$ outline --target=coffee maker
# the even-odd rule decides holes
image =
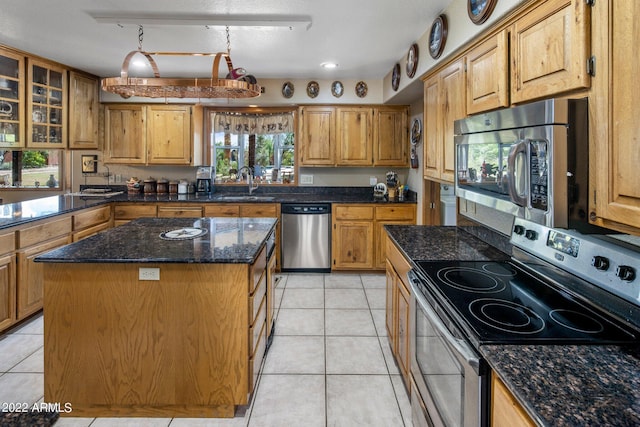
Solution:
[[[213,166],[198,166],[196,173],[196,192],[199,194],[209,194],[213,192],[213,188],[212,184],[214,175]]]

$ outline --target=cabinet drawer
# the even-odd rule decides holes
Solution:
[[[250,368],[249,377],[249,390],[253,391],[257,382],[262,362],[266,349],[266,342],[267,342],[265,334],[266,327],[263,324],[263,328],[258,336],[258,341],[255,346],[253,350],[252,354],[249,360],[249,370]]]
[[[389,261],[393,266],[405,287],[409,291],[409,286],[407,282],[407,273],[411,268],[410,264],[404,257],[396,246],[388,236],[386,239],[386,256]]]
[[[44,222],[34,226],[18,231],[18,247],[23,248],[46,241],[50,239],[70,233],[72,229],[72,224],[71,217],[67,217],[61,219]]]
[[[260,333],[264,331],[264,325],[266,322],[266,298],[263,298],[259,307],[258,313],[256,318],[253,324],[249,329],[249,337],[250,339],[249,348],[251,351],[250,355],[253,355],[254,353],[260,338]]]
[[[258,256],[255,262],[252,266],[250,272],[249,281],[250,279],[250,286],[249,293],[254,293],[255,289],[260,283],[260,281],[266,270],[266,248],[264,248]]]
[[[238,205],[228,204],[221,204],[217,205],[206,205],[204,208],[204,217],[235,217],[239,216],[240,209]]]
[[[134,219],[142,217],[156,217],[157,213],[157,209],[156,205],[144,205],[140,204],[130,205],[120,205],[116,204],[114,210],[114,215],[115,219]]]
[[[336,220],[364,219],[374,219],[374,208],[370,206],[343,206],[339,205],[334,207],[334,216]]]
[[[73,216],[73,230],[77,231],[102,223],[109,221],[111,217],[111,206],[105,206],[95,209],[93,209],[78,213]]]
[[[379,206],[375,208],[376,218],[378,220],[411,220],[415,219],[415,206],[411,205],[395,205],[393,206],[385,206],[383,207]]]
[[[266,273],[260,281],[254,293],[249,296],[249,306],[251,310],[249,314],[249,324],[253,326],[257,318],[258,312],[260,308],[262,301],[266,294]]]
[[[15,241],[15,235],[14,231],[9,233],[0,235],[0,255],[2,255],[14,251],[16,246]]]
[[[99,224],[92,227],[86,228],[78,232],[73,234],[73,242],[75,242],[91,236],[100,232],[106,230],[110,228],[110,224],[106,221],[105,223]]]
[[[173,218],[199,218],[203,216],[203,211],[202,207],[181,207],[159,206],[157,214],[158,217]]]
[[[246,204],[244,205],[240,205],[240,217],[277,217],[277,206],[273,204],[252,204],[250,205]]]

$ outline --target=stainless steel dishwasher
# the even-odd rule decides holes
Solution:
[[[281,271],[298,272],[331,272],[331,205],[326,203],[300,203],[296,204],[281,204],[281,217],[282,221],[281,230]]]

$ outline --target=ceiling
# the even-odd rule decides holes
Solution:
[[[439,12],[445,9],[452,0],[403,0],[399,2],[388,0],[243,0],[6,0],[0,18],[0,43],[103,77],[119,76],[124,57],[128,52],[138,49],[138,26],[135,21],[142,18],[168,18],[191,22],[186,25],[174,22],[158,24],[147,21],[143,24],[143,50],[153,52],[226,52],[227,44],[224,26],[207,26],[191,21],[218,16],[225,22],[237,17],[247,20],[294,20],[311,22],[293,27],[230,26],[231,57],[235,67],[242,67],[259,79],[382,79],[406,53],[411,44],[423,35]],[[184,56],[161,56],[156,61],[162,77],[206,77],[211,75],[212,58],[196,58]],[[93,16],[114,16],[131,18],[124,24],[98,22]],[[331,70],[323,69],[320,64],[328,61],[339,63],[338,68]],[[150,76],[149,72],[131,70],[130,76]]]

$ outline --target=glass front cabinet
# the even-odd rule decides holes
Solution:
[[[25,110],[24,105],[24,57],[0,48],[0,147],[5,148],[20,148],[25,146],[24,123]]]
[[[46,62],[28,58],[27,77],[27,97],[28,101],[26,122],[27,126],[27,147],[53,149],[66,147],[67,135],[66,116],[68,111],[65,107],[67,103],[67,70],[63,68]]]

